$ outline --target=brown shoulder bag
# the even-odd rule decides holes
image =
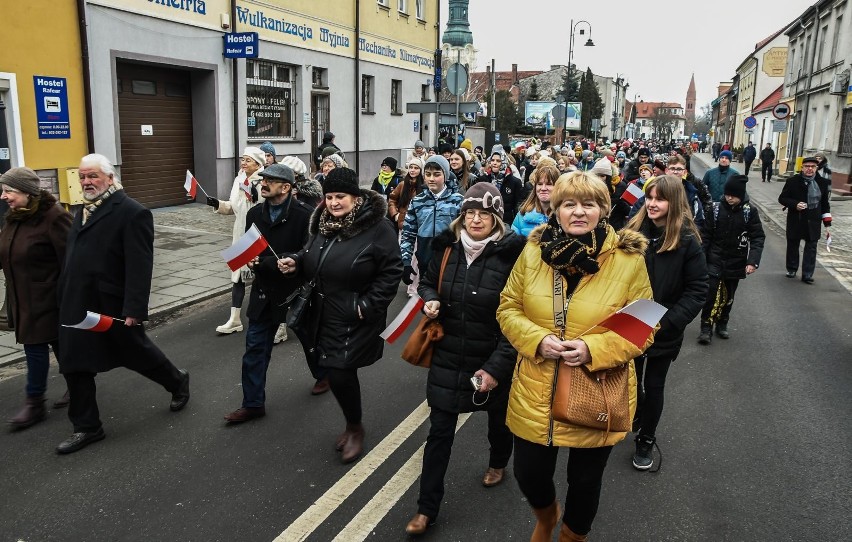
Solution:
[[[444,335],[442,324],[437,320],[423,316],[408,339],[401,355],[402,359],[415,366],[427,368],[431,366],[432,353],[434,343],[442,339]],[[440,268],[437,291],[440,295],[443,276],[453,246],[449,246],[445,250]]]

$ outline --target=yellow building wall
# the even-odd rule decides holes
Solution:
[[[0,72],[10,72],[16,74],[24,157],[26,166],[32,169],[60,169],[79,166],[79,159],[87,153],[87,144],[80,36],[75,2],[49,0],[3,1],[3,19],[14,26],[14,33],[6,32],[0,52]],[[71,138],[67,139],[39,139],[38,134],[33,76],[66,77]],[[60,184],[64,176],[60,170],[59,176]]]
[[[396,0],[390,0],[388,8],[382,7],[376,2],[362,2],[361,9],[361,25],[362,35],[382,38],[390,41],[403,42],[426,51],[434,51],[438,45],[435,26],[438,14],[438,0],[430,0],[425,3],[423,21],[416,17],[415,0],[407,0],[407,16],[398,11]]]

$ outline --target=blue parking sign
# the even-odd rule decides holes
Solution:
[[[33,75],[38,129],[38,135],[40,139],[70,139],[70,120],[68,108],[67,89],[67,82],[65,78],[43,76]]]

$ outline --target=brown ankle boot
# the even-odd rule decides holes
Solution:
[[[537,522],[531,537],[530,542],[552,542],[553,538],[553,533],[561,514],[558,502],[556,500],[547,507],[542,509],[532,508],[537,520]]]
[[[29,427],[45,419],[46,413],[44,405],[45,400],[43,395],[34,397],[27,397],[24,405],[15,416],[8,420],[14,429],[21,429]]]
[[[359,423],[360,424],[347,424],[347,433],[349,434],[347,439],[343,446],[341,457],[341,461],[345,464],[355,461],[361,454],[363,450],[364,430],[363,425]]]
[[[588,539],[588,535],[579,535],[575,533],[563,522],[560,531],[559,542],[586,542]]]

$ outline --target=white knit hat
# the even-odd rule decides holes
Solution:
[[[285,156],[281,161],[282,164],[286,165],[291,168],[296,175],[305,175],[308,170],[306,164],[302,160],[297,157],[293,156]]]
[[[241,156],[248,156],[260,165],[261,167],[265,165],[265,152],[258,147],[249,146],[245,148]]]

